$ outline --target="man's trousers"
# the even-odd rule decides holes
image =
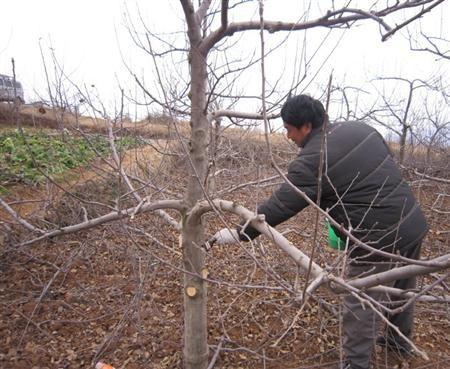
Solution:
[[[352,295],[346,295],[344,299],[343,329],[344,333],[344,344],[343,346],[347,361],[350,363],[352,369],[369,369],[371,356],[379,331],[380,316],[371,309],[368,304],[362,304],[360,300]],[[410,304],[406,309],[394,315],[386,315],[389,321],[399,329],[406,337],[410,338],[412,333],[414,304]],[[361,276],[365,276],[382,272],[395,267],[395,263],[373,263],[375,264],[357,265],[350,264],[348,270],[347,276],[349,279]],[[416,286],[416,278],[412,277],[406,279],[398,280],[388,285],[392,287],[404,290],[414,289]],[[387,327],[386,332],[386,337],[389,342],[394,342],[399,345],[407,345],[403,338],[396,333],[391,327]],[[420,255],[421,242],[420,242],[403,255],[408,258],[417,260]],[[369,292],[368,295],[376,301],[395,301],[399,298],[390,297],[383,293],[377,293]],[[393,308],[400,306],[393,304]]]

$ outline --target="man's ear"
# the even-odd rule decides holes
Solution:
[[[306,134],[310,133],[312,129],[312,125],[309,121],[308,123],[305,123],[301,128],[303,133]]]

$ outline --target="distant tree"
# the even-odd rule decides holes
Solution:
[[[381,89],[377,88],[380,101],[367,115],[372,121],[396,134],[398,139],[399,149],[399,163],[403,165],[404,161],[408,133],[412,134],[413,127],[421,121],[421,108],[419,104],[414,104],[413,99],[419,99],[418,90],[426,88],[429,84],[419,79],[410,80],[399,77],[379,77],[374,83],[375,85],[379,83],[383,84]],[[408,86],[404,93],[398,84],[386,85],[386,81],[397,82]]]
[[[426,98],[424,102],[425,115],[421,129],[417,134],[421,134],[422,138],[420,141],[426,146],[426,164],[429,168],[432,164],[432,151],[445,153],[450,144],[450,118],[446,100],[441,98],[436,101],[429,102]]]
[[[442,84],[441,78],[433,78],[428,81],[417,79],[408,79],[400,77],[379,77],[372,83],[378,94],[376,102],[362,114],[363,119],[368,119],[375,125],[381,126],[390,138],[392,133],[397,137],[393,141],[398,144],[398,159],[400,164],[404,164],[408,136],[410,139],[410,147],[412,151],[415,145],[420,142],[430,150],[432,146],[446,131],[448,110],[445,96],[447,88]]]

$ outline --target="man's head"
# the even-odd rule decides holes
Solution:
[[[287,137],[300,146],[304,139],[308,136],[312,129],[321,127],[324,121],[325,114],[325,109],[321,102],[307,95],[299,95],[288,98],[281,110],[281,116],[283,120],[284,126],[287,131]]]

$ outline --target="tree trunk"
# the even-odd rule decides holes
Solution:
[[[204,241],[204,233],[201,219],[185,214],[182,227],[182,243],[184,268],[195,275],[184,273],[184,364],[186,369],[205,369],[208,364],[207,325],[207,285],[201,278],[204,272],[204,251],[199,247]],[[190,65],[192,82],[190,94],[191,100],[191,133],[189,149],[189,167],[190,175],[185,200],[189,211],[203,196],[202,185],[205,181],[207,166],[208,123],[205,110],[206,100],[206,79],[207,75],[206,62],[206,56],[201,54],[195,46],[191,44]]]
[[[409,126],[405,125],[403,125],[402,129],[402,133],[400,137],[400,141],[399,162],[401,164],[403,164],[404,160],[404,158],[406,143],[407,134]]]
[[[216,162],[218,157],[218,153],[220,134],[221,118],[216,118],[214,121],[214,130],[211,126],[210,133],[209,158],[210,164],[209,162],[208,175],[209,173],[208,182],[208,193],[215,197],[217,188],[216,187]]]
[[[207,314],[206,310],[207,302],[207,289],[206,284],[200,277],[185,273],[184,276],[184,367],[187,369],[206,369],[208,362],[207,329]],[[194,245],[199,245],[202,239],[203,229],[200,219],[192,219],[186,218],[183,223],[182,234],[182,241],[184,268],[190,272],[201,275],[204,268],[204,260],[203,251]]]

